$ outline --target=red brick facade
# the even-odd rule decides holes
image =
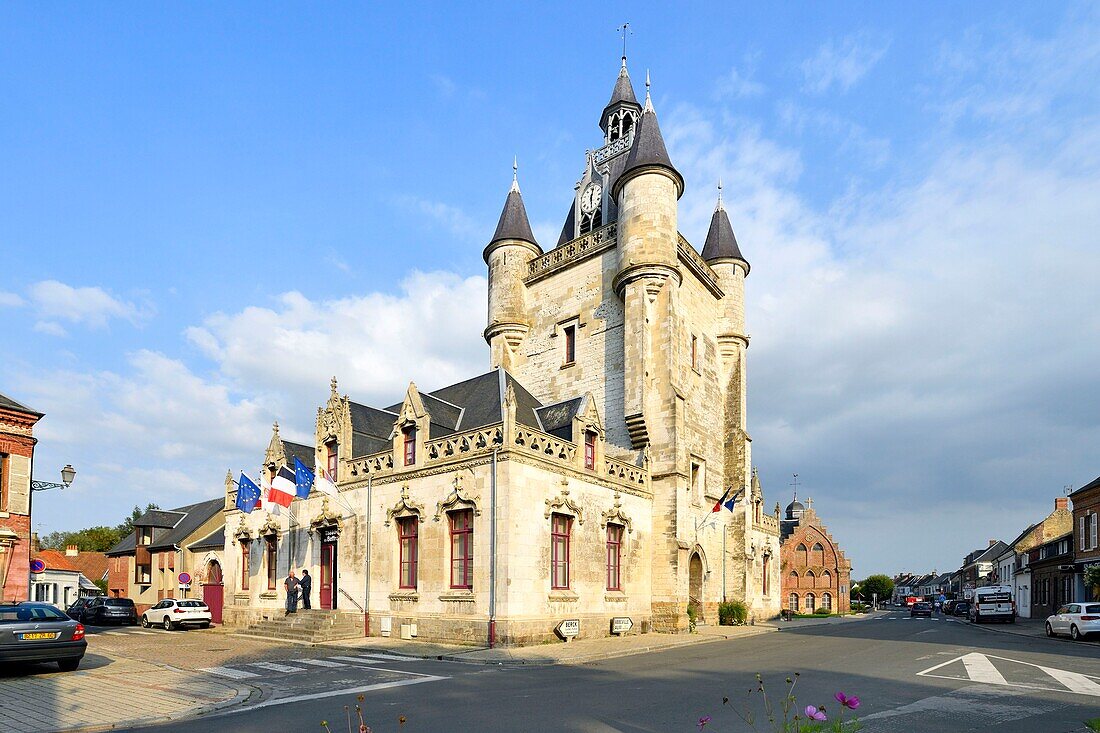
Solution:
[[[7,601],[28,599],[30,590],[31,530],[31,484],[30,467],[34,448],[33,427],[42,416],[32,411],[16,409],[4,398],[0,407],[0,596]]]
[[[811,613],[820,608],[828,608],[831,613],[844,613],[850,611],[850,564],[813,509],[804,507],[795,500],[788,508],[786,518],[782,523],[781,567],[783,607],[798,613]]]
[[[1100,563],[1100,477],[1071,494],[1073,509],[1073,550],[1077,577],[1074,600],[1100,600],[1100,592],[1095,588],[1087,585],[1084,581],[1085,568]]]

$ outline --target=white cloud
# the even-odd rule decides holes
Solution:
[[[830,40],[821,46],[814,56],[803,61],[800,67],[804,77],[804,89],[819,94],[829,91],[834,85],[842,92],[846,91],[866,75],[885,54],[890,44],[889,39],[873,38],[868,34],[864,33],[846,37],[840,41]]]
[[[446,203],[428,200],[412,196],[400,196],[395,198],[395,203],[410,213],[425,216],[434,221],[448,231],[451,235],[464,241],[486,241],[491,232],[484,222],[477,221],[460,208]]]
[[[715,99],[737,99],[758,96],[764,92],[766,88],[764,84],[754,79],[756,67],[756,55],[751,55],[746,57],[741,67],[734,67],[726,74],[719,78],[715,86]]]
[[[30,303],[41,322],[35,329],[46,333],[63,334],[65,330],[56,322],[61,321],[96,329],[106,328],[112,320],[123,320],[138,326],[152,314],[152,307],[148,305],[141,307],[131,302],[124,301],[113,296],[100,287],[76,287],[54,280],[46,280],[31,285],[28,289]]]
[[[0,292],[0,307],[20,307],[25,305],[25,301],[18,294],[9,292]]]
[[[45,334],[57,337],[66,337],[68,333],[66,329],[58,323],[50,321],[37,321],[34,325],[34,331]]]

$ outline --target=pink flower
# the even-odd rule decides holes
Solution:
[[[827,719],[825,712],[812,705],[810,705],[805,708],[805,713],[808,719],[818,721],[826,721]]]
[[[858,708],[860,704],[860,699],[856,696],[847,697],[843,692],[837,692],[834,697],[841,705],[850,709],[854,710]]]
[[[710,723],[712,719],[710,715],[704,716],[700,718],[697,724],[700,731],[702,731],[705,726]]]

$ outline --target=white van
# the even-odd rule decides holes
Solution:
[[[996,620],[1014,623],[1016,616],[1016,609],[1013,597],[1013,586],[1005,585],[994,585],[974,589],[969,615],[969,620],[974,623]]]

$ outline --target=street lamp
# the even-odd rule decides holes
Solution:
[[[62,483],[32,480],[31,487],[31,491],[42,491],[52,489],[64,489],[70,486],[73,482],[75,478],[76,472],[75,468],[70,464],[66,464],[61,470]]]

